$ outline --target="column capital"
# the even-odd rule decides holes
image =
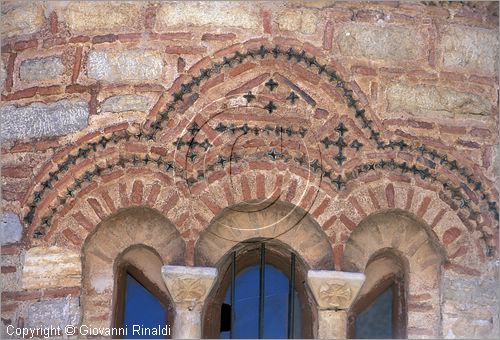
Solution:
[[[162,267],[162,276],[173,301],[177,307],[186,306],[191,310],[195,308],[201,308],[217,277],[218,272],[216,268],[206,267],[196,267],[178,266],[166,265]]]
[[[348,310],[356,297],[365,279],[365,275],[361,273],[320,270],[309,270],[307,276],[308,284],[313,294],[318,305],[318,310]]]

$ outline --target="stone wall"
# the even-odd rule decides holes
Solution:
[[[343,270],[344,250],[357,226],[380,211],[404,211],[420,221],[444,254],[433,296],[423,291],[409,296],[409,337],[495,337],[499,331],[497,286],[498,282],[498,3],[372,2],[307,1],[281,2],[43,2],[3,1],[2,6],[0,77],[1,86],[2,196],[2,338],[6,325],[29,326],[40,323],[69,324],[80,323],[84,315],[93,315],[95,324],[108,323],[110,310],[83,311],[80,301],[88,292],[82,267],[86,238],[120,210],[140,206],[154,209],[175,227],[185,245],[182,264],[195,265],[200,236],[225,208],[253,200],[276,199],[301,208],[324,232],[331,248],[332,261],[322,261],[316,269]],[[427,269],[425,248],[416,248],[415,262]],[[428,330],[426,316],[440,309],[437,327]],[[98,296],[91,302],[96,306],[107,306]],[[187,145],[196,136],[195,152]],[[217,243],[206,242],[206,253]]]

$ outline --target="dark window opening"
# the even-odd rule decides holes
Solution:
[[[120,328],[122,327],[126,329],[125,333],[118,336],[124,339],[153,339],[170,338],[171,323],[169,320],[172,316],[170,309],[170,304],[165,294],[144,275],[141,271],[130,265],[126,265],[119,271],[117,300],[115,312],[115,327]]]
[[[306,280],[307,268],[302,261],[294,254],[272,243],[264,246],[261,242],[251,244],[231,253],[221,265],[221,280],[214,293],[206,303],[203,329],[204,337],[209,338],[309,338],[313,337],[313,325],[312,321],[314,317],[312,298],[306,289]]]
[[[355,326],[356,338],[361,339],[388,339],[394,337],[393,330],[392,314],[393,296],[392,286],[379,296],[376,299],[373,304],[356,318],[356,324]]]

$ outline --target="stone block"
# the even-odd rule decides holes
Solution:
[[[67,298],[61,298],[50,300],[40,301],[32,303],[28,308],[26,323],[26,327],[31,328],[42,327],[55,328],[60,327],[62,331],[66,325],[79,325],[80,316],[79,297],[69,297]],[[61,333],[62,336],[65,333]]]
[[[397,26],[390,26],[382,27],[366,24],[354,23],[356,24],[348,24],[339,29],[335,39],[341,54],[345,56],[361,58],[366,58],[372,60],[384,60],[394,62],[406,61],[407,62],[424,58],[423,51],[427,50],[425,39],[421,34],[413,29]]]
[[[106,99],[101,105],[101,112],[116,112],[135,111],[139,111],[143,112],[149,110],[151,103],[151,98],[145,96],[135,95],[121,95],[117,96],[113,96]]]
[[[318,270],[309,270],[307,276],[307,280],[310,288],[316,300],[319,309],[326,310],[349,309],[352,303],[356,297],[365,279],[365,275],[361,273],[353,273],[336,271]]]
[[[139,29],[141,25],[142,14],[141,13],[143,5],[139,3],[134,3],[117,1],[101,2],[71,2],[61,10],[60,17],[64,20],[71,31],[77,33],[94,32],[99,32],[106,33],[120,31],[129,31]]]
[[[23,227],[20,220],[18,215],[12,212],[4,212],[2,215],[2,234],[1,245],[3,245],[20,241],[22,237]]]
[[[37,81],[52,80],[64,74],[65,68],[62,58],[58,56],[52,56],[46,58],[26,60],[20,64],[19,72],[19,76],[21,80],[26,81]]]
[[[156,19],[155,30],[159,32],[171,30],[172,27],[184,26],[184,27],[209,25],[223,27],[237,27],[247,29],[259,29],[262,27],[258,7],[251,3],[224,1],[218,2],[185,2],[163,3],[157,13]]]
[[[81,285],[81,265],[80,254],[74,251],[60,248],[52,245],[52,247],[35,247],[28,250],[25,255],[22,280],[23,289],[57,288],[62,287],[73,287]]]
[[[8,4],[2,3],[2,10],[1,33],[2,37],[10,37],[18,35],[32,34],[40,30],[45,21],[44,10],[40,2],[36,3],[25,2],[18,4],[14,2]]]
[[[441,87],[430,85],[410,85],[397,82],[388,85],[385,91],[385,96],[388,112],[404,112],[412,115],[434,117],[438,116],[451,118],[457,115],[490,115],[492,107],[491,103],[485,98],[475,94],[457,91],[449,88]]]
[[[461,72],[466,71],[476,72],[481,74],[493,76],[497,73],[498,68],[499,52],[498,30],[493,30],[463,26],[451,25],[446,28],[442,34],[441,45],[443,52],[443,63],[444,67],[452,71],[457,71]]]
[[[17,107],[13,105],[4,106],[0,108],[0,114],[2,118],[1,135],[1,140],[12,140],[26,138],[34,138],[64,135],[69,133],[78,131],[84,128],[88,125],[89,108],[87,102],[75,100],[63,100],[47,104],[43,103],[35,103],[22,107]]]
[[[217,276],[217,269],[209,267],[191,267],[166,265],[162,267],[162,275],[165,283],[171,295],[173,300],[176,305],[182,304],[197,305],[201,306],[208,295],[214,283]]]
[[[150,81],[160,79],[163,72],[163,61],[161,55],[158,51],[135,49],[125,51],[103,50],[92,50],[89,54],[87,66],[88,73],[88,77],[97,80],[101,80],[110,82],[114,82],[132,80],[146,80]]]
[[[347,336],[347,312],[342,310],[337,311],[329,310],[320,310],[318,313],[318,339],[345,339]]]
[[[284,11],[277,16],[276,21],[280,30],[295,31],[306,34],[311,34],[315,33],[318,20],[318,14],[317,10],[307,9],[302,9],[300,10],[293,9]]]

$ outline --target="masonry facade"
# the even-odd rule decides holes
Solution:
[[[125,259],[144,271],[174,302],[178,337],[203,336],[208,297],[216,291],[224,257],[248,239],[262,239],[294,251],[303,263],[313,309],[314,337],[346,337],[349,309],[367,292],[373,257],[388,249],[403,259],[406,272],[406,335],[410,338],[494,338],[499,334],[498,305],[498,3],[463,3],[235,2],[72,2],[2,2],[1,103],[2,172],[2,337],[8,325],[21,326],[84,324],[103,327],[112,325],[116,306],[117,264]],[[327,279],[349,285],[352,294],[344,300],[323,291],[320,270],[329,271]],[[168,267],[161,278],[161,265],[185,266],[181,274]],[[186,293],[185,283],[194,278],[200,284],[188,286],[197,294]],[[199,320],[198,324],[181,330],[186,320]]]

